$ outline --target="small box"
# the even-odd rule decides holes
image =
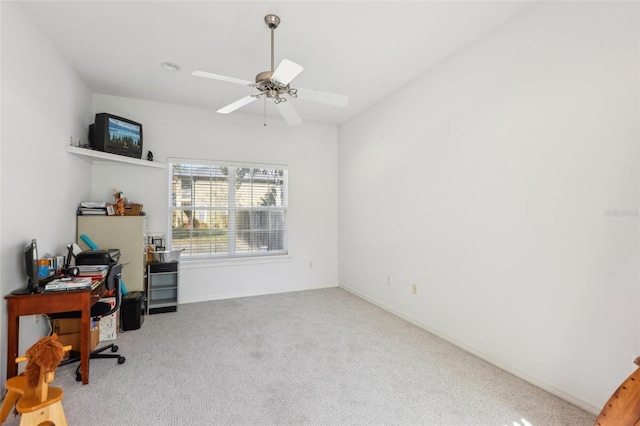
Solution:
[[[72,350],[66,353],[65,356],[68,356],[71,351],[80,353],[80,332],[74,332],[76,333],[59,334],[57,339],[63,346],[72,345]],[[99,338],[99,328],[97,322],[92,322],[92,326],[90,332],[90,345],[89,350],[93,351],[97,346]]]
[[[102,342],[116,340],[117,335],[118,325],[117,317],[118,311],[114,313],[109,315],[102,318],[99,322],[99,341]]]
[[[64,260],[64,256],[56,256],[55,259],[56,272],[54,273],[57,275],[62,275],[62,269],[65,263]]]
[[[64,334],[79,333],[81,329],[81,318],[61,318],[59,319],[52,319],[52,328],[53,332],[59,335]]]
[[[107,316],[102,317],[99,323],[99,341],[101,342],[115,340],[117,336],[117,333],[119,325],[118,316],[119,311],[117,311]],[[115,296],[106,298],[99,299],[99,302],[107,303],[113,308],[116,302]]]

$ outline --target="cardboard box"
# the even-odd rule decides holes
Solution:
[[[63,346],[70,345],[72,346],[72,351],[80,352],[80,332],[75,333],[58,334],[58,340]],[[90,331],[90,351],[93,351],[97,346],[99,338],[99,328],[97,322],[93,322],[92,327]],[[66,356],[70,355],[68,351],[65,355]]]
[[[100,321],[99,328],[99,341],[101,342],[115,340],[117,336],[117,332],[119,327],[119,319],[118,310],[112,314],[108,316],[103,317]],[[109,303],[112,309],[115,305],[116,301],[115,297],[101,298],[98,302]]]
[[[80,318],[70,318],[66,319],[52,319],[52,328],[53,332],[59,335],[64,334],[79,333],[81,326],[81,322]]]

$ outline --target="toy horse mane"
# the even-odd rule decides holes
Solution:
[[[50,336],[46,336],[40,339],[31,347],[25,353],[28,363],[25,369],[25,373],[29,387],[35,388],[38,384],[41,371],[43,368],[45,374],[54,371],[64,357],[64,349],[62,344],[57,341],[57,333]]]

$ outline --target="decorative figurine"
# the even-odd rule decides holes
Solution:
[[[125,215],[125,202],[126,200],[122,192],[117,192],[113,195],[116,201],[115,210],[115,215]]]

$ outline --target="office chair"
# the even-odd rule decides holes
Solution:
[[[122,268],[122,264],[117,264],[110,267],[107,275],[105,279],[105,286],[108,291],[113,290],[116,299],[116,303],[112,308],[109,303],[103,302],[97,302],[91,309],[92,320],[97,321],[116,312],[120,307],[122,299],[121,283]],[[103,358],[112,358],[117,359],[118,364],[122,364],[127,360],[124,356],[117,354],[119,347],[113,343],[96,349],[90,352],[90,359]],[[80,361],[79,351],[72,352],[74,356],[60,363],[61,366]],[[79,365],[76,370],[76,381],[82,381]],[[75,316],[69,316],[66,314],[61,314],[64,316],[55,316],[58,318],[64,317],[69,318],[77,317],[78,312],[74,312]],[[102,353],[109,350],[113,353]]]

